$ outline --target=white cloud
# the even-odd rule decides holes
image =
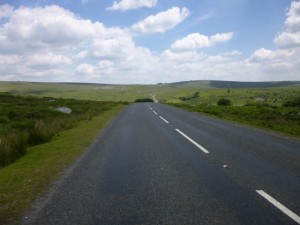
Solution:
[[[53,5],[44,7],[30,8],[22,7],[16,10],[11,14],[8,22],[4,26],[0,27],[0,52],[13,53],[21,53],[25,51],[34,51],[38,49],[54,49],[70,47],[75,43],[79,43],[85,41],[87,41],[93,37],[94,33],[94,28],[91,21],[78,18],[72,13],[58,6]]]
[[[224,56],[238,56],[243,54],[243,53],[237,50],[234,50],[230,52],[225,52],[221,54]]]
[[[288,9],[286,16],[284,31],[280,33],[275,37],[274,42],[276,48],[271,50],[263,48],[257,50],[246,60],[248,64],[254,65],[259,73],[263,76],[273,76],[279,80],[283,80],[283,77],[289,77],[289,79],[299,80],[300,74],[299,75],[300,67],[300,1],[292,1],[291,5]]]
[[[22,7],[15,9],[8,5],[0,7],[0,21],[0,80],[66,81],[113,83],[145,83],[168,82],[181,80],[204,79],[245,80],[281,80],[292,79],[299,80],[300,62],[300,49],[297,43],[299,12],[293,8],[294,1],[288,11],[284,31],[274,38],[275,49],[262,48],[254,51],[252,55],[245,59],[239,59],[242,53],[237,50],[218,53],[214,55],[206,54],[200,50],[222,43],[229,42],[234,36],[233,32],[215,34],[210,36],[198,33],[190,34],[183,38],[174,42],[169,49],[159,52],[154,52],[147,48],[135,44],[134,34],[161,32],[171,29],[186,19],[190,13],[188,9],[175,7],[163,12],[150,16],[128,28],[108,27],[101,23],[84,19],[65,9],[55,5],[43,7]],[[288,35],[295,35],[295,40],[287,39]]]
[[[3,5],[0,5],[0,19],[2,18],[9,17],[13,12],[13,7],[7,4]]]
[[[73,56],[74,59],[76,59],[80,60],[81,58],[81,60],[86,58],[90,55],[89,51],[85,50],[83,50],[78,53],[74,55]]]
[[[218,43],[227,42],[232,39],[234,33],[230,32],[228,33],[217,34],[210,36],[208,36],[197,33],[193,33],[188,35],[182,39],[176,41],[171,47],[173,50],[186,51],[193,50],[210,47],[215,45]]]
[[[292,1],[291,5],[287,13],[287,18],[285,22],[285,27],[288,32],[299,32],[300,30],[300,1]]]
[[[76,69],[76,72],[80,74],[86,75],[90,75],[95,74],[96,70],[96,69],[93,65],[85,63],[84,64],[80,64]]]
[[[195,51],[176,52],[175,52],[171,50],[165,50],[161,55],[162,60],[165,61],[171,61],[179,63],[188,62],[197,62],[201,61],[202,58],[203,60],[203,56]]]
[[[63,55],[55,55],[52,53],[49,53],[45,54],[40,54],[28,55],[26,58],[28,67],[36,69],[40,69],[55,68],[64,66],[69,65],[72,63],[72,60],[69,58]]]
[[[184,20],[188,17],[190,13],[188,9],[184,7],[180,9],[179,7],[175,7],[171,8],[166,11],[158,13],[159,14],[149,16],[143,20],[138,22],[132,26],[132,31],[138,33],[145,33],[143,34],[152,33],[164,33],[165,31],[173,28]]]
[[[280,50],[274,51],[263,48],[262,48],[257,50],[251,55],[250,60],[250,62],[260,63],[263,62],[274,60],[282,61],[284,59],[292,56],[296,53],[292,51]]]
[[[279,48],[289,48],[300,47],[300,1],[292,1],[291,5],[286,15],[287,15],[287,19],[285,21],[285,27],[284,31],[279,34],[274,40],[275,45]]]
[[[112,67],[113,67],[114,63],[112,61],[106,60],[102,60],[98,63],[99,69],[108,69]]]
[[[122,0],[118,2],[116,1],[114,1],[112,6],[108,7],[107,10],[119,10],[124,11],[129,10],[136,9],[144,7],[151,8],[157,5],[157,0]]]

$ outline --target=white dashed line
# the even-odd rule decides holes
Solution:
[[[169,122],[165,119],[163,117],[159,116],[165,123],[169,124]]]
[[[157,115],[157,112],[153,110],[153,113]]]
[[[188,140],[196,146],[205,153],[207,154],[210,152],[208,151],[203,147],[196,142],[181,131],[179,129],[175,129],[175,130]]]
[[[287,208],[271,196],[262,190],[256,190],[256,192],[267,200],[280,210],[292,219],[299,224],[300,224],[300,217],[296,214]]]

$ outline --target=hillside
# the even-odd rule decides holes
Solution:
[[[205,89],[212,88],[220,88],[224,89],[229,88],[264,88],[283,87],[287,87],[293,85],[299,85],[300,87],[300,81],[287,81],[267,82],[250,82],[230,81],[226,81],[208,80],[206,81],[196,80],[194,81],[186,81],[170,83],[165,84],[165,86],[174,87],[190,87],[207,88]]]
[[[228,89],[235,89],[231,91],[231,97],[234,97],[236,104],[241,104],[251,97],[254,98],[266,98],[266,95],[269,95],[270,89],[278,95],[284,95],[283,99],[277,102],[284,101],[299,95],[300,85],[300,81],[263,82],[247,82],[225,81],[203,81],[199,80],[197,81],[186,81],[171,83],[162,83],[154,85],[124,85],[102,84],[78,83],[49,83],[27,82],[0,82],[0,92],[6,92],[19,95],[30,95],[44,97],[69,98],[83,100],[112,101],[122,101],[133,102],[138,99],[148,98],[154,96],[161,102],[181,102],[181,99],[190,98],[194,93],[199,92],[202,100],[208,100],[201,103],[213,102],[220,97],[228,97],[227,93]],[[253,94],[246,93],[250,88]],[[244,96],[242,101],[239,100]]]

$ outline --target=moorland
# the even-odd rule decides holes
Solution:
[[[152,99],[164,104],[168,104],[188,110],[276,132],[296,138],[300,138],[300,82],[239,82],[217,81],[187,81],[174,83],[162,83],[154,85],[121,85],[99,84],[15,82],[0,82],[0,224],[4,224],[22,216],[26,210],[30,210],[31,203],[46,190],[61,174],[90,144],[111,119],[129,103]],[[71,110],[67,114],[58,109],[63,108]]]

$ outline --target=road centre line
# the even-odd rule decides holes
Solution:
[[[181,131],[179,129],[175,129],[175,130],[188,140],[201,150],[205,153],[207,154],[210,152],[207,150],[199,144],[185,134]]]
[[[153,113],[157,115],[159,114],[157,112],[153,110]]]
[[[169,124],[169,122],[165,119],[163,117],[159,116],[165,123]]]
[[[299,224],[300,224],[300,217],[296,214],[287,208],[271,196],[262,190],[256,190],[256,192],[272,204],[288,216],[292,219]]]

